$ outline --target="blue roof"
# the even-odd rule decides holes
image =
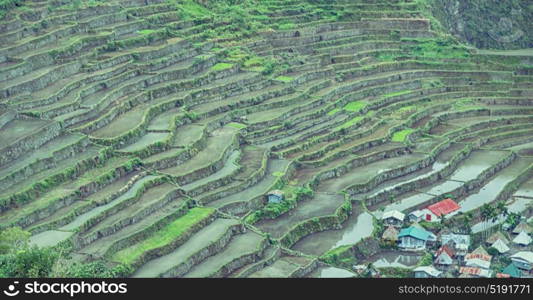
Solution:
[[[398,237],[409,236],[414,237],[414,238],[427,241],[431,235],[433,234],[423,229],[417,227],[411,226],[412,227],[405,228],[401,230]]]
[[[511,263],[501,272],[509,275],[512,277],[518,278],[521,277],[521,273],[519,269],[513,264]]]

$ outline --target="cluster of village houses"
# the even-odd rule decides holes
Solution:
[[[433,265],[418,267],[414,269],[414,277],[422,278],[433,277],[494,277],[505,278],[512,277],[516,278],[533,277],[533,254],[531,246],[532,227],[523,221],[509,232],[496,231],[480,245],[472,250],[471,235],[453,233],[443,229],[437,235],[423,228],[418,222],[424,221],[429,222],[437,222],[444,216],[449,217],[457,213],[461,206],[451,199],[445,199],[424,209],[411,212],[407,216],[403,213],[398,211],[385,211],[382,216],[382,222],[386,228],[381,237],[384,242],[395,243],[401,251],[428,251],[433,254]],[[503,269],[491,268],[491,264],[496,258],[500,259],[502,257],[507,257],[508,264]],[[497,251],[491,250],[492,256],[485,250],[493,247]]]

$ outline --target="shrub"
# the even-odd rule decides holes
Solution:
[[[7,254],[13,252],[17,252],[23,249],[27,248],[30,235],[30,233],[23,230],[19,227],[11,227],[13,228],[8,228],[4,230],[0,233],[0,254]]]
[[[82,263],[75,263],[70,265],[67,270],[65,275],[60,277],[86,278],[108,278],[125,277],[133,271],[131,267],[121,264],[111,267],[102,261],[96,261],[89,263],[84,264]]]
[[[58,257],[58,253],[51,248],[40,248],[33,246],[17,252],[5,255],[0,255],[0,275],[6,277],[25,278],[48,277]]]
[[[418,264],[418,266],[427,266],[432,265],[433,261],[433,257],[431,253],[427,252],[426,252],[422,258],[420,260]]]
[[[499,255],[499,253],[497,249],[493,247],[489,247],[487,250],[487,253],[491,255],[491,256],[495,256]]]

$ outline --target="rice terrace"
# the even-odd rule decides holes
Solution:
[[[0,277],[229,277],[233,278],[306,277],[533,277],[533,34],[531,30],[533,6],[525,1],[465,1],[485,4],[465,8],[453,0],[73,0],[0,0]],[[490,6],[495,14],[485,19],[481,13]]]

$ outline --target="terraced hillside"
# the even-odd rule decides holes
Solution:
[[[32,233],[31,242],[42,247],[63,247],[78,262],[104,261],[110,267],[121,263],[131,267],[130,277],[350,277],[356,274],[325,258],[324,254],[353,247],[374,234],[374,220],[387,208],[409,212],[451,195],[462,205],[462,215],[471,212],[476,217],[482,204],[514,200],[513,193],[531,202],[530,186],[533,169],[533,53],[481,54],[437,30],[420,1],[381,0],[363,1],[276,0],[244,1],[232,6],[202,1],[120,0],[104,1],[26,0],[23,7],[10,10],[0,24],[0,228],[19,226]],[[265,193],[275,189],[282,190],[287,200],[279,204],[266,204]]]

